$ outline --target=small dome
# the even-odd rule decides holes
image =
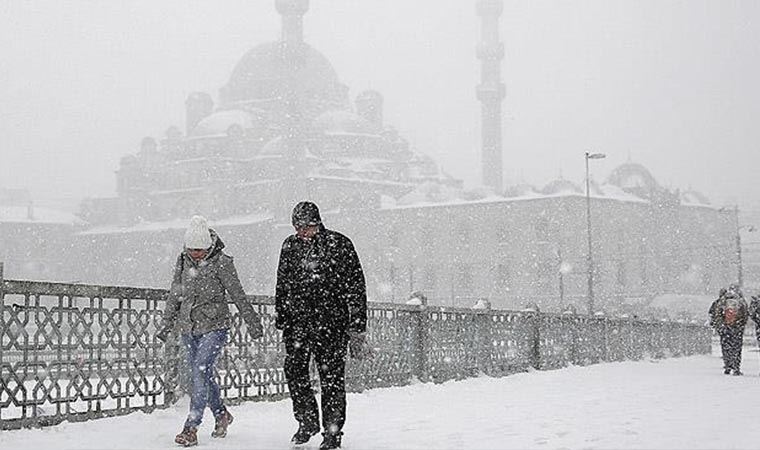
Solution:
[[[263,127],[263,119],[259,116],[255,116],[246,111],[238,110],[223,110],[212,114],[204,118],[192,129],[191,136],[196,137],[222,135],[227,133],[231,126],[236,125],[246,130]]]
[[[534,187],[530,185],[526,184],[518,184],[516,185],[508,186],[505,190],[504,195],[509,198],[518,197],[533,196],[538,195]]]
[[[157,150],[157,142],[153,137],[147,136],[141,140],[140,148],[141,152],[145,153],[154,152]]]
[[[681,202],[687,204],[706,205],[710,205],[709,199],[705,196],[699,192],[693,190],[689,190],[681,193]]]
[[[279,136],[272,139],[265,144],[262,149],[259,153],[259,156],[282,156],[286,149],[283,138]]]
[[[120,160],[120,164],[122,171],[126,168],[137,168],[139,165],[139,159],[134,155],[129,155],[123,156]]]
[[[406,194],[398,200],[398,204],[402,206],[406,206],[425,203],[437,203],[454,201],[459,198],[459,191],[450,187],[434,182],[426,182],[415,187],[413,191]]]
[[[552,181],[545,186],[541,191],[542,194],[549,195],[563,193],[574,193],[581,194],[586,192],[574,183],[565,179],[561,178]]]
[[[362,134],[376,134],[374,127],[365,119],[349,111],[341,110],[333,110],[321,114],[314,119],[312,125],[315,130],[327,134],[339,134],[343,133]]]

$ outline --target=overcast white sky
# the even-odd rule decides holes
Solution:
[[[583,176],[583,153],[586,149],[608,153],[608,159],[592,163],[598,179],[628,159],[642,163],[666,186],[699,189],[717,204],[739,201],[744,207],[760,204],[757,187],[760,98],[760,1],[579,0],[573,1],[506,0],[500,30],[507,50],[502,70],[508,93],[504,103],[504,158],[506,179],[540,185],[561,174],[579,182]],[[114,194],[119,157],[136,150],[143,135],[161,136],[170,124],[184,129],[184,100],[191,91],[208,91],[215,99],[239,58],[252,46],[279,37],[279,19],[272,0],[51,1],[3,0],[0,4],[0,187],[28,187],[40,203]],[[480,181],[479,107],[474,91],[479,79],[479,64],[474,54],[480,31],[474,0],[313,0],[305,21],[305,39],[329,58],[353,96],[369,87],[386,95],[385,120],[400,129],[416,149],[436,157],[446,171],[472,185]]]

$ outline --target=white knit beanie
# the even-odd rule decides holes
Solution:
[[[200,215],[196,215],[191,218],[190,224],[185,234],[185,248],[190,249],[207,249],[211,246],[212,241],[206,218]]]

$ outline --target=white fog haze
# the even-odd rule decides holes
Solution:
[[[760,125],[760,0],[0,0],[0,450],[161,449],[187,447],[234,449],[754,449],[760,440],[760,243]]]
[[[506,49],[501,71],[507,94],[502,109],[505,180],[541,185],[560,175],[578,182],[583,179],[583,150],[606,152],[609,158],[593,169],[600,178],[628,159],[646,165],[664,186],[697,189],[714,202],[756,207],[755,169],[760,128],[754,124],[760,108],[760,39],[760,5],[753,1],[572,1],[506,1],[499,29]],[[50,2],[7,0],[0,5],[0,35],[3,45],[0,79],[3,187],[29,188],[40,204],[65,199],[69,205],[85,196],[113,195],[119,157],[138,148],[142,136],[161,137],[169,125],[184,127],[184,100],[191,91],[209,92],[215,99],[237,61],[251,46],[279,37],[279,16],[268,1]],[[363,89],[373,88],[385,94],[386,116],[417,150],[435,157],[446,171],[473,186],[479,183],[479,107],[474,90],[480,75],[475,50],[479,37],[478,19],[472,1],[314,1],[304,21],[305,39],[331,61],[342,82],[349,86],[351,98]]]

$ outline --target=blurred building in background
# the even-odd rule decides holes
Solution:
[[[485,0],[477,2],[485,33],[478,51],[484,75],[476,95],[483,105],[483,159],[484,187],[465,189],[462,182],[442,172],[434,160],[416,150],[383,118],[383,94],[369,89],[352,98],[326,57],[303,41],[302,22],[309,5],[307,0],[279,0],[274,3],[283,20],[281,39],[255,46],[242,57],[216,98],[206,93],[193,93],[187,98],[185,127],[170,126],[163,137],[144,137],[135,153],[123,156],[117,174],[117,196],[83,201],[80,215],[88,226],[71,217],[58,226],[49,256],[59,265],[69,264],[65,277],[86,282],[166,287],[190,216],[205,214],[227,244],[248,292],[272,294],[280,243],[290,232],[290,210],[295,203],[306,198],[320,205],[326,225],[352,237],[362,259],[372,300],[404,302],[415,291],[423,292],[432,304],[469,306],[486,297],[494,307],[515,308],[532,302],[549,311],[574,307],[582,312],[587,294],[586,195],[581,185],[561,178],[541,187],[523,185],[503,186],[501,176],[501,104],[505,95],[498,68],[504,52],[495,25],[501,12],[501,1]],[[708,295],[736,279],[735,212],[715,207],[701,194],[664,189],[642,165],[627,163],[614,170],[604,181],[590,183],[594,272],[597,308],[612,312],[637,311],[665,293]],[[9,234],[9,241],[44,249],[52,245]],[[25,250],[4,244],[5,260],[10,266]],[[30,278],[48,278],[44,271],[31,273]],[[72,251],[56,251],[62,242]]]
[[[73,274],[78,271],[73,270],[72,250],[75,246],[76,234],[85,228],[85,222],[74,214],[54,209],[36,206],[28,190],[18,189],[0,189],[0,262],[4,263],[4,278],[23,278],[62,281],[71,281]]]

